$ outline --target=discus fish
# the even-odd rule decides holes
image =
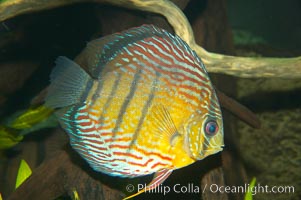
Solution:
[[[112,176],[129,177],[135,177],[155,173],[153,180],[145,189],[129,197],[132,197],[158,186],[176,169],[184,167],[222,150],[223,144],[223,130],[222,115],[217,97],[205,68],[201,60],[191,48],[179,37],[152,25],[143,25],[143,26],[97,39],[89,43],[84,51],[85,56],[85,71],[76,63],[65,57],[59,57],[56,62],[56,66],[50,76],[51,82],[46,99],[46,106],[55,109],[61,125],[69,135],[71,145],[89,164],[95,170]]]

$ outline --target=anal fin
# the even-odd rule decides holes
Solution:
[[[154,189],[164,182],[171,174],[173,170],[169,169],[163,169],[159,171],[155,173],[155,174],[152,181],[142,190],[141,190],[134,194],[130,196],[123,199],[124,200],[126,200],[134,197],[144,192]]]

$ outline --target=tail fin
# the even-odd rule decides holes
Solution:
[[[57,108],[69,106],[78,103],[83,95],[92,85],[93,81],[89,75],[76,63],[66,57],[59,57],[56,61],[56,66],[53,70],[50,76],[51,83],[48,89],[48,93],[45,100],[45,106],[52,108]]]

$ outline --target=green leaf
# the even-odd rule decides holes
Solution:
[[[80,200],[80,198],[76,189],[74,187],[73,192],[73,198],[71,199],[76,200]]]
[[[0,126],[0,150],[7,149],[12,147],[19,143],[23,138],[23,136],[19,135],[19,133],[15,130],[5,126],[1,125]]]
[[[32,171],[26,161],[22,159],[20,163],[20,165],[17,176],[15,188],[16,190],[32,173]]]
[[[2,200],[2,196],[0,192],[0,200]]]
[[[252,192],[252,190],[255,185],[256,181],[256,177],[253,177],[250,184],[248,188],[248,190],[245,195],[244,200],[253,200],[253,196],[251,190]]]

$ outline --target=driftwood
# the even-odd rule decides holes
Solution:
[[[11,94],[22,87],[24,83],[33,73],[37,68],[39,64],[31,61],[12,61],[14,62],[9,62],[1,63],[0,66],[0,75],[1,73],[0,80],[0,108],[6,103],[8,94]],[[5,74],[5,76],[1,75]]]
[[[191,48],[195,50],[202,59],[206,66],[209,72],[228,74],[230,75],[242,77],[272,77],[295,78],[301,78],[301,57],[289,58],[257,58],[228,56],[226,55],[211,53],[196,44],[191,27],[182,11],[170,1],[164,0],[159,1],[157,0],[58,0],[46,1],[24,0],[11,0],[9,1],[5,1],[0,4],[0,21],[2,21],[25,13],[34,12],[66,5],[77,3],[93,2],[110,4],[133,9],[156,13],[164,16],[173,28],[176,34],[177,34],[190,45]]]
[[[248,124],[249,125],[254,128],[260,128],[261,124],[259,120],[254,113],[244,106],[233,99],[229,97],[222,92],[218,90],[216,90],[219,101],[221,105],[221,107],[225,108],[241,120]]]
[[[202,194],[202,199],[205,200],[219,199],[220,200],[227,200],[229,199],[226,193],[221,193],[217,192],[217,193],[212,192],[212,190],[215,191],[216,187],[214,186],[226,186],[226,184],[224,178],[224,172],[222,168],[220,167],[219,167],[209,172],[203,177],[201,182]]]
[[[8,200],[32,199],[54,199],[64,195],[64,194],[74,198],[75,191],[81,199],[106,199],[119,200],[125,195],[99,182],[99,180],[92,178],[88,172],[82,169],[83,162],[81,162],[81,158],[77,157],[78,155],[73,152],[68,153],[68,151],[60,151],[44,162],[37,168],[35,169],[33,174],[13,193],[9,196]],[[98,177],[96,175],[92,177]]]
[[[0,80],[0,93],[3,94],[10,94],[21,88],[28,77],[30,77],[35,70],[37,69],[38,65],[38,63],[27,61],[14,61],[16,62],[11,62],[1,63],[0,66],[0,75],[1,73]],[[1,75],[5,74],[5,76]]]

